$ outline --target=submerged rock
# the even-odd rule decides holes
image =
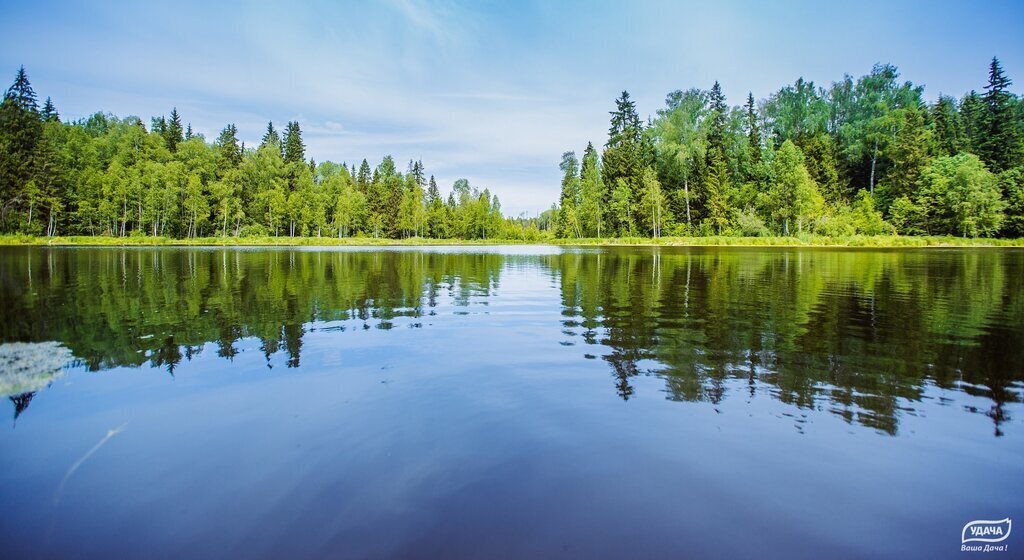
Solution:
[[[49,341],[38,343],[8,343],[0,344],[0,396],[20,395],[37,391],[63,375],[65,365],[74,357],[70,351],[59,343]]]

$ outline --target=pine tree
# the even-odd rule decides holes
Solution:
[[[270,121],[267,126],[267,130],[262,138],[260,147],[269,146],[275,146],[283,158],[283,148],[280,135],[274,128],[272,121]]]
[[[7,91],[0,106],[0,230],[13,229],[12,213],[21,205],[25,205],[28,197],[25,192],[29,187],[37,188],[34,181],[38,167],[39,146],[43,139],[43,128],[37,109],[35,96],[23,67],[18,72],[14,83]]]
[[[304,162],[305,147],[301,137],[301,131],[298,121],[290,121],[287,125],[284,141],[284,160],[289,163],[298,162]]]
[[[926,126],[922,109],[915,107],[898,110],[896,120],[898,129],[886,153],[891,162],[886,178],[886,196],[881,199],[882,207],[887,207],[888,203],[901,196],[911,197],[918,185],[922,173],[929,163],[928,149],[931,143],[931,133]]]
[[[236,126],[233,123],[226,126],[221,132],[216,142],[220,162],[221,175],[228,170],[236,168],[241,165],[243,158],[243,151],[238,139]]]
[[[605,233],[604,218],[608,196],[601,174],[601,168],[597,152],[589,141],[581,163],[580,180],[580,216],[581,228],[585,236],[594,236],[600,237]]]
[[[965,95],[960,104],[960,113],[964,130],[965,143],[964,150],[975,154],[980,153],[981,147],[985,140],[986,129],[985,118],[985,109],[982,97],[974,90]]]
[[[165,130],[163,135],[167,148],[173,153],[177,152],[177,147],[183,140],[183,129],[180,116],[175,108],[173,108]]]
[[[749,92],[746,107],[746,122],[748,130],[748,145],[750,150],[751,162],[753,166],[759,164],[762,158],[761,147],[761,136],[758,122],[758,117],[752,92]]]
[[[941,95],[931,108],[930,115],[931,123],[934,133],[935,144],[940,156],[953,155],[965,150],[966,144],[963,122],[954,98]]]
[[[357,189],[365,194],[368,193],[372,178],[371,177],[371,170],[367,160],[364,158],[361,163],[358,173],[352,173],[356,178],[356,185]]]
[[[984,108],[984,115],[981,123],[984,133],[978,146],[978,154],[991,170],[998,172],[1014,167],[1020,162],[1021,150],[1021,134],[1015,112],[1016,98],[1008,89],[1012,82],[1004,73],[998,59],[993,57],[990,65],[989,80],[983,100]]]
[[[609,136],[603,156],[603,182],[611,191],[609,208],[612,225],[620,231],[632,231],[634,224],[633,210],[638,202],[643,171],[653,158],[653,153],[648,152],[649,145],[643,141],[643,129],[634,102],[630,100],[628,92],[624,91],[616,101],[616,110],[611,112]]]
[[[563,154],[560,166],[563,176],[559,206],[559,218],[556,231],[556,236],[564,238],[574,237],[581,238],[581,232],[579,214],[580,190],[580,182],[578,172],[578,161],[574,152],[568,151]]]
[[[709,99],[709,104],[711,113],[710,117],[710,125],[708,135],[709,152],[717,150],[724,156],[725,144],[725,133],[727,125],[727,108],[720,84],[716,81],[711,89]]]
[[[40,117],[45,122],[59,122],[59,115],[57,110],[50,97],[48,96],[45,101]]]
[[[191,123],[188,123],[187,126],[186,131],[184,136],[185,140],[189,140],[193,138],[194,134],[191,125]]]
[[[5,94],[4,100],[10,100],[23,110],[34,113],[38,112],[38,107],[36,94],[32,88],[26,73],[24,66],[21,66],[12,85]]]

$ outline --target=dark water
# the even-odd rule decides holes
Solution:
[[[394,557],[503,558],[778,557],[961,557],[961,529],[973,519],[1024,521],[1024,252],[1011,250],[581,249],[510,247],[400,250],[0,249],[0,343],[0,355],[0,385],[8,399],[0,434],[0,554],[4,558]],[[1021,529],[1007,540],[1010,558],[1024,549]]]

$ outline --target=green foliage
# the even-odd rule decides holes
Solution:
[[[729,107],[717,81],[710,90],[676,90],[667,95],[664,106],[645,128],[626,92],[616,100],[603,159],[584,157],[578,198],[563,185],[558,236],[602,235],[605,228],[618,236],[662,235],[663,229],[682,235],[723,235],[735,232],[747,235],[832,235],[947,234],[977,236],[1024,234],[1024,211],[1019,176],[1012,172],[995,179],[991,172],[1018,169],[1024,153],[1024,103],[1007,88],[1012,84],[994,59],[984,96],[970,91],[960,103],[943,95],[930,107],[922,102],[923,87],[899,80],[897,67],[881,63],[860,79],[847,76],[825,89],[801,78],[758,103],[749,93],[743,107]],[[657,225],[651,210],[664,208],[664,220]],[[588,170],[600,167],[603,181],[597,182]],[[644,174],[653,168],[658,188]],[[564,225],[579,221],[579,231]]]
[[[509,235],[519,239],[542,239],[538,218],[505,219],[497,196],[458,180],[446,205],[432,176],[427,184],[423,162],[410,162],[408,172],[402,175],[389,155],[372,171],[365,159],[357,171],[344,164],[307,162],[299,122],[288,122],[283,141],[270,122],[259,149],[244,149],[234,123],[225,127],[211,145],[200,135],[182,133],[181,117],[175,108],[169,117],[155,117],[148,133],[139,118],[97,114],[76,122],[61,123],[51,100],[40,114],[25,71],[21,69],[0,108],[0,231],[52,236],[60,234],[101,235],[122,239],[147,236],[195,240],[215,236],[223,240],[244,236],[421,238],[429,235],[442,238],[493,239]],[[590,152],[588,177],[600,172],[595,153]],[[570,189],[577,205],[581,196],[578,176]],[[588,195],[601,196],[599,186]]]
[[[558,221],[556,227],[556,235],[565,238],[574,237],[578,238],[582,236],[580,212],[581,195],[580,190],[580,179],[578,173],[578,161],[574,152],[564,152],[560,165],[560,169],[563,173],[559,206]]]
[[[996,235],[1002,224],[1006,203],[1002,198],[996,176],[989,172],[979,158],[971,154],[960,154],[938,158],[924,171],[921,186],[914,203],[924,209],[925,219],[924,228],[929,234],[940,233],[974,237]]]
[[[1006,77],[997,58],[993,57],[990,65],[989,79],[983,99],[983,111],[977,126],[984,132],[976,137],[975,151],[986,164],[995,172],[1000,172],[1020,164],[1023,153],[1021,142],[1022,132],[1016,107],[1017,98],[1008,90],[1013,81]]]
[[[1006,217],[1004,224],[1004,235],[1011,237],[1024,237],[1024,168],[1015,168],[1002,172],[999,177],[999,187],[1007,202]]]

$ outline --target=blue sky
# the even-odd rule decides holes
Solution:
[[[148,119],[176,108],[195,130],[212,139],[226,123],[235,122],[248,145],[258,142],[269,119],[280,127],[288,120],[300,120],[310,157],[358,163],[364,156],[374,164],[390,152],[403,167],[409,159],[421,159],[446,191],[459,176],[500,195],[505,213],[538,212],[557,199],[560,153],[603,143],[614,98],[625,88],[636,98],[642,117],[656,112],[668,91],[721,83],[730,103],[740,104],[749,90],[759,99],[802,76],[819,84],[866,73],[876,61],[896,63],[905,79],[925,85],[928,98],[983,88],[989,59],[998,54],[1009,76],[1024,85],[1024,2],[629,2],[522,2],[386,0],[377,2],[236,3],[170,2],[25,2],[3,6],[0,70],[12,80],[18,65],[24,64],[38,94],[51,96],[64,117],[77,118],[99,110]]]

